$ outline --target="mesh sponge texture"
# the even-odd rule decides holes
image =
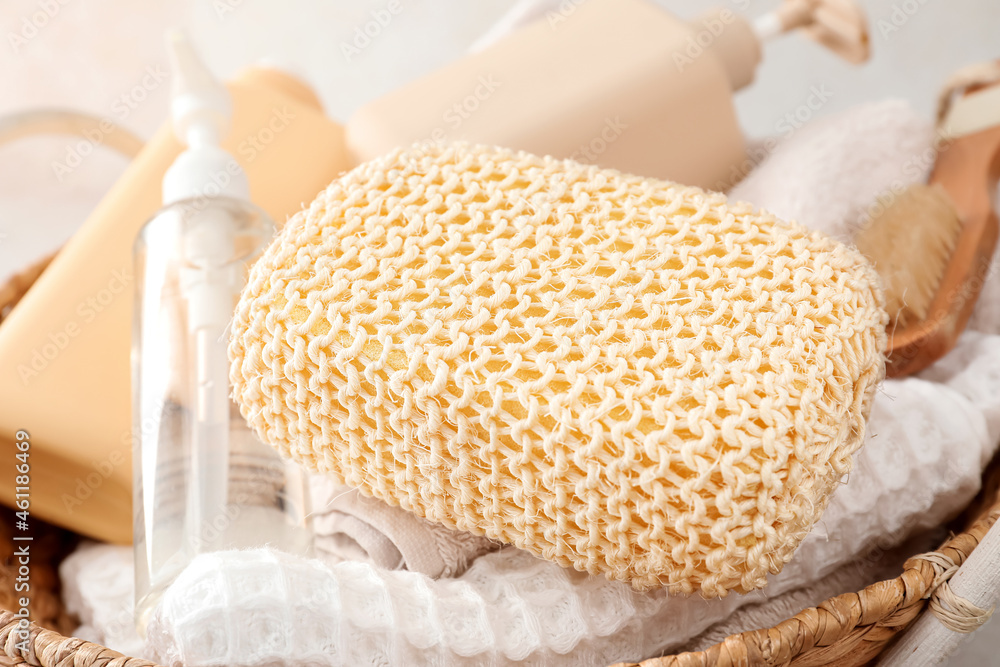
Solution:
[[[333,183],[287,225],[253,269],[235,316],[230,352],[236,401],[259,436],[284,454],[355,488],[444,525],[501,540],[565,566],[629,582],[638,590],[667,586],[670,592],[717,596],[759,588],[782,567],[822,512],[862,440],[867,412],[883,369],[886,318],[875,274],[860,254],[830,239],[718,194],[565,161],[494,148],[454,145],[404,150],[360,166]]]

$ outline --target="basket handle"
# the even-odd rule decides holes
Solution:
[[[48,135],[65,135],[79,137],[90,140],[96,135],[101,137],[101,143],[131,160],[144,148],[145,142],[129,130],[107,118],[102,118],[78,111],[58,109],[37,109],[0,116],[0,146],[26,137]],[[28,267],[8,278],[0,288],[0,322],[4,319],[35,280],[53,259],[54,252],[33,263]]]
[[[51,134],[77,136],[89,140],[95,133],[101,136],[101,145],[105,145],[130,158],[134,158],[146,143],[130,131],[107,118],[102,118],[78,111],[58,109],[37,109],[28,111],[15,113],[0,117],[0,145],[12,142],[25,137]]]

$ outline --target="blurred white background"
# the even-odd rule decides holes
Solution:
[[[123,96],[139,84],[150,68],[165,67],[163,32],[167,26],[185,27],[214,71],[225,77],[251,63],[265,60],[297,71],[315,86],[331,116],[344,121],[361,104],[457,57],[513,3],[508,0],[398,0],[403,8],[360,54],[346,58],[342,45],[351,43],[356,28],[371,20],[371,11],[385,8],[389,0],[301,0],[292,4],[266,0],[180,0],[152,3],[131,3],[120,0],[5,0],[0,23],[0,114],[39,106],[69,107],[119,119]],[[871,21],[874,59],[862,68],[851,67],[797,35],[769,44],[755,84],[737,97],[743,127],[751,137],[773,134],[780,118],[803,103],[812,85],[825,84],[833,96],[819,114],[830,114],[860,101],[902,96],[929,115],[940,83],[953,69],[967,63],[1000,56],[1000,3],[990,0],[862,0]],[[31,257],[58,246],[79,223],[124,166],[124,160],[101,151],[60,181],[51,164],[65,159],[68,142],[60,140],[27,140],[0,149],[0,254],[0,275],[27,263]],[[123,124],[146,138],[166,117],[169,82],[150,90],[143,101],[129,108]],[[655,0],[681,17],[692,18],[712,7],[727,7],[753,18],[780,4],[778,0]]]
[[[0,23],[0,114],[40,107],[68,107],[120,120],[123,99],[149,72],[166,66],[162,33],[167,26],[186,28],[211,68],[224,77],[251,63],[266,60],[299,73],[316,87],[330,115],[344,121],[359,105],[458,56],[513,3],[501,0],[399,0],[403,9],[357,56],[345,57],[342,44],[351,43],[355,29],[371,19],[371,11],[385,8],[389,0],[180,0],[141,3],[118,0],[5,0]],[[737,104],[743,126],[753,138],[774,134],[779,119],[804,101],[813,85],[825,84],[833,96],[819,114],[829,114],[863,101],[902,96],[929,117],[941,82],[958,66],[1000,56],[1000,4],[994,0],[862,0],[870,18],[874,56],[869,64],[856,69],[796,35],[768,45],[755,85],[738,95]],[[59,245],[77,227],[124,167],[124,160],[107,152],[90,156],[83,166],[60,180],[51,165],[66,158],[67,140],[33,139],[0,148],[0,277]],[[169,81],[151,86],[143,100],[129,107],[123,124],[145,138],[166,119]],[[779,0],[656,0],[683,18],[693,18],[710,7],[728,7],[752,18],[778,5]],[[1000,643],[995,622],[951,662],[955,665],[997,664]]]

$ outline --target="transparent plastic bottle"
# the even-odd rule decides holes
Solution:
[[[308,512],[304,473],[255,436],[230,398],[227,349],[229,322],[250,267],[273,236],[274,226],[266,213],[246,201],[225,197],[177,202],[164,208],[141,230],[135,245],[135,267],[138,289],[134,323],[133,364],[134,418],[136,431],[134,508],[135,525],[137,625],[143,633],[149,614],[164,589],[198,553],[267,545],[305,555],[310,550],[310,534],[304,522]]]
[[[174,133],[188,147],[174,159],[163,178],[163,207],[141,230],[136,240],[134,262],[137,290],[133,327],[133,417],[135,430],[133,531],[136,578],[136,623],[141,635],[162,592],[198,554],[221,550],[268,546],[307,556],[311,547],[304,473],[256,438],[231,399],[228,353],[229,325],[251,267],[274,235],[273,220],[250,202],[249,180],[240,163],[219,144],[229,130],[233,104],[228,91],[202,63],[182,33],[168,33],[168,46],[174,75],[171,111]]]

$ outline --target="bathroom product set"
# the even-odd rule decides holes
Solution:
[[[932,377],[887,381],[873,401],[866,445],[858,453],[848,483],[837,490],[819,523],[780,574],[770,578],[765,597],[737,595],[706,601],[697,596],[668,596],[661,590],[642,594],[604,577],[584,577],[515,549],[477,557],[458,577],[429,580],[417,571],[391,571],[383,562],[350,553],[346,562],[316,546],[322,565],[267,551],[201,555],[169,590],[152,621],[156,639],[145,649],[167,665],[207,656],[224,664],[262,664],[287,649],[323,664],[441,662],[460,665],[462,659],[513,664],[527,658],[547,664],[607,664],[623,657],[667,651],[745,605],[772,606],[766,599],[816,594],[810,605],[826,596],[813,589],[830,576],[862,577],[859,587],[876,580],[873,570],[889,557],[885,549],[910,533],[935,542],[941,539],[921,532],[938,526],[976,494],[981,468],[994,450],[998,431],[994,360],[1000,323],[994,320],[992,335],[968,332],[953,353],[934,367]],[[932,142],[931,127],[900,102],[865,106],[816,125],[782,145],[739,189],[745,196],[779,206],[789,184],[787,165],[792,160],[803,185],[814,179],[822,185],[802,212],[811,218],[830,220],[823,229],[834,233],[840,220],[829,217],[829,178],[846,181],[845,190],[835,201],[844,210],[866,210],[879,191],[902,179],[907,186],[920,178],[888,169],[866,175],[867,195],[848,178],[876,155],[897,166],[921,155]],[[121,649],[129,646],[108,620],[109,611],[122,612],[122,599],[94,589],[122,590],[106,564],[120,558],[112,552],[89,551],[75,558],[69,586],[74,590],[74,610],[107,633],[102,640]],[[869,609],[899,609],[912,605],[913,581],[924,582],[919,562],[912,564],[898,595],[883,586],[866,593]],[[244,627],[259,609],[269,609],[269,636],[286,640],[257,642],[254,622],[222,644],[211,628]],[[323,508],[345,500],[331,479],[319,478],[328,489],[315,489],[315,510],[321,523],[337,523]],[[788,643],[803,641],[801,632],[829,632],[829,617],[806,617]],[[852,602],[837,600],[830,609],[848,619]],[[817,145],[827,147],[823,163],[813,160]],[[239,584],[248,578],[259,583],[250,589]],[[871,642],[865,651],[876,651],[882,642]],[[316,545],[327,539],[319,528]],[[872,653],[851,653],[858,660]]]
[[[179,36],[171,41],[177,75],[171,118],[5,321],[0,333],[2,371],[13,378],[32,354],[30,332],[65,325],[66,308],[101,290],[110,269],[134,284],[138,300],[114,299],[74,335],[75,341],[22,384],[0,383],[23,422],[43,390],[80,417],[72,440],[65,424],[37,421],[38,514],[98,539],[134,543],[138,625],[164,658],[178,661],[206,651],[221,664],[264,664],[297,642],[305,659],[329,659],[369,630],[348,620],[351,585],[382,591],[371,616],[428,617],[427,602],[450,614],[449,594],[467,597],[470,606],[432,628],[384,624],[369,638],[392,655],[572,656],[545,641],[459,647],[457,629],[521,623],[540,614],[528,588],[509,587],[523,610],[499,621],[489,576],[558,581],[575,609],[597,594],[622,601],[614,624],[630,647],[659,652],[722,620],[751,590],[792,591],[860,555],[878,534],[937,526],[971,498],[1000,433],[986,375],[968,360],[994,344],[990,336],[961,335],[995,250],[998,224],[987,196],[999,171],[987,87],[954,98],[942,124],[949,141],[929,178],[850,239],[838,240],[726,196],[673,181],[725,189],[746,150],[732,113],[731,93],[751,80],[763,39],[799,26],[852,61],[868,52],[863,19],[851,3],[793,1],[752,25],[725,11],[688,25],[645,3],[592,0],[560,31],[533,24],[366,107],[343,129],[325,118],[309,89],[282,73],[258,68],[222,88]],[[937,381],[899,380],[892,387],[911,411],[946,386],[983,436],[943,481],[924,477],[956,446],[939,427],[917,436],[876,406],[885,364],[899,378],[927,367],[953,349]],[[246,650],[218,645],[207,619],[267,603],[284,610],[266,642]],[[120,456],[135,446],[134,530],[127,465],[114,468],[96,502],[66,510],[66,484],[99,457]],[[437,101],[487,69],[499,82],[485,111],[442,130]],[[926,202],[921,250],[938,265],[921,273],[889,242],[912,202]],[[897,486],[864,442],[869,413],[887,434],[900,427]],[[685,606],[690,594],[723,599],[703,620],[657,635],[650,628]],[[628,127],[592,160],[569,160],[616,110]],[[438,546],[422,552],[376,529],[401,512]],[[720,26],[705,54],[664,70],[665,54],[678,54],[699,27]],[[340,486],[322,506],[310,508],[304,472],[296,463]],[[621,658],[587,622],[589,629],[568,644],[589,644],[599,660]],[[895,505],[909,485],[914,498],[875,517],[870,503],[881,482]],[[916,299],[890,280],[902,266],[927,284]],[[128,329],[134,323],[132,428],[120,429],[129,412]],[[854,464],[869,493],[835,493]],[[260,586],[239,601],[223,595],[248,575]],[[262,138],[269,128],[267,146],[241,162],[248,137]],[[552,639],[576,618],[555,615]],[[627,641],[623,621],[652,642]],[[642,27],[646,38],[623,40],[624,27]],[[824,545],[818,525],[841,539]],[[554,52],[578,55],[569,69]],[[310,511],[326,528],[304,526]],[[379,568],[407,567],[410,579]],[[325,550],[327,565],[304,558]],[[599,103],[613,90],[614,108]]]
[[[244,163],[252,201],[280,225],[339,174],[388,147],[419,142],[428,145],[458,139],[568,158],[602,131],[608,115],[596,102],[606,96],[618,99],[617,114],[632,127],[595,160],[599,165],[694,185],[721,186],[732,179],[731,171],[745,160],[744,140],[738,129],[731,97],[733,88],[748,84],[760,54],[760,41],[797,26],[852,61],[867,54],[867,28],[854,3],[837,0],[822,3],[788,0],[778,12],[757,20],[755,28],[731,11],[720,17],[712,44],[690,67],[676,67],[670,53],[682,51],[705,27],[701,22],[683,23],[643,0],[590,0],[553,34],[533,24],[516,31],[494,44],[361,109],[344,128],[324,116],[313,91],[292,76],[260,66],[243,72],[229,84],[234,116],[221,146]],[[99,539],[126,543],[132,530],[130,465],[114,463],[98,497],[67,508],[66,487],[94,462],[128,461],[144,426],[132,423],[130,350],[133,290],[132,239],[162,204],[160,186],[167,168],[184,148],[168,123],[156,133],[77,233],[60,252],[0,332],[0,452],[13,451],[10,436],[26,421],[38,424],[31,436],[40,460],[32,494],[37,515]],[[465,123],[453,133],[437,134],[434,127],[413,128],[406,119],[383,117],[399,103],[412,108],[413,123],[443,114],[424,106],[434,99],[450,106],[452,91],[465,89],[464,70],[502,65],[504,79],[489,107],[550,109],[551,121],[525,117],[516,123]],[[597,78],[587,59],[596,43],[614,47],[630,32],[654,29],[656,34],[645,40],[627,39],[624,50],[605,60],[606,76]],[[34,338],[35,330],[65,335],[74,342],[54,353]],[[732,87],[726,71],[744,63]],[[635,81],[632,91],[618,91],[620,81]],[[537,144],[539,132],[558,145]],[[67,416],[65,420],[45,419],[52,411]],[[210,188],[219,188],[226,175],[217,175]],[[0,499],[9,504],[14,498],[0,488]],[[663,169],[647,162],[655,154],[657,164],[677,166]],[[660,150],[638,150],[656,140]],[[475,117],[493,113],[484,104]],[[671,65],[652,67],[666,57]],[[503,126],[505,136],[491,134]]]

